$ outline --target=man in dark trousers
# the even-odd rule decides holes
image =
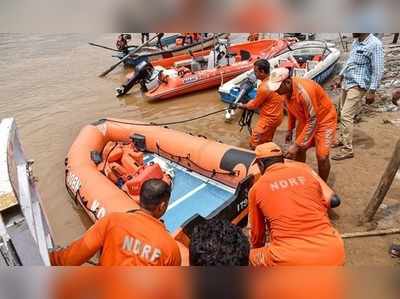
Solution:
[[[141,33],[141,39],[142,45],[145,41],[145,37],[147,42],[148,40],[149,42],[149,33]]]
[[[164,33],[156,33],[157,35],[157,46],[162,50],[163,50],[162,39],[162,38],[164,35]]]

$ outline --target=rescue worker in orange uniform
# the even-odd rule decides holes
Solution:
[[[84,234],[82,238],[74,242],[65,249],[54,251],[50,254],[51,264],[55,266],[73,266],[80,265],[88,261],[97,251],[101,250],[100,266],[179,266],[181,263],[181,255],[176,241],[170,236],[163,223],[159,220],[163,215],[167,209],[171,190],[170,186],[162,180],[156,179],[149,179],[142,185],[140,193],[140,209],[135,210],[125,213],[111,213],[100,219]]]
[[[272,141],[277,128],[281,124],[283,117],[283,107],[284,101],[282,97],[275,92],[268,90],[267,85],[270,72],[270,65],[267,59],[259,59],[254,64],[254,71],[256,78],[262,81],[257,90],[256,98],[245,104],[241,103],[237,105],[240,108],[251,110],[259,109],[259,118],[255,127],[253,128],[251,138],[249,143],[251,149],[254,149],[257,145]]]
[[[293,138],[293,131],[296,126],[296,140],[289,148],[286,158],[293,159],[302,162],[306,162],[306,150],[315,145],[318,164],[318,171],[321,178],[326,182],[330,172],[330,149],[336,138],[337,117],[336,110],[329,96],[319,84],[311,80],[289,76],[289,70],[285,68],[277,68],[272,71],[270,78],[267,84],[269,89],[275,91],[279,94],[286,97],[285,105],[288,111],[288,131],[286,137],[286,142],[291,142]]]
[[[252,248],[250,254],[250,264],[261,266],[340,266],[344,264],[345,258],[344,245],[340,235],[332,226],[328,217],[327,212],[336,197],[325,183],[313,170],[303,163],[291,161],[284,161],[283,154],[280,148],[275,143],[267,143],[257,147],[255,151],[256,155],[256,161],[262,174],[261,178],[253,185],[249,193],[249,212],[250,236]],[[269,243],[266,245],[266,224],[269,231]],[[328,199],[327,190],[331,192]]]

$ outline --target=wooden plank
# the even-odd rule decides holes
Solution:
[[[374,194],[363,213],[361,220],[363,223],[371,221],[376,213],[379,207],[383,201],[393,181],[400,166],[400,139],[396,144],[394,152],[390,161],[384,173]]]
[[[396,234],[400,233],[400,228],[391,228],[393,229],[376,230],[363,232],[345,233],[340,236],[344,239],[345,239],[361,237],[384,236],[382,235]]]
[[[8,151],[10,139],[10,134],[12,130],[13,126],[13,119],[9,118],[7,119],[3,119],[0,123],[0,212],[18,204],[18,202],[13,190],[11,183],[10,176],[8,170]]]

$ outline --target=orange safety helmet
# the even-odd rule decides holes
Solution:
[[[259,159],[276,157],[280,157],[283,156],[283,153],[280,147],[274,143],[273,142],[269,142],[267,143],[266,143],[259,145],[255,148],[256,160]]]

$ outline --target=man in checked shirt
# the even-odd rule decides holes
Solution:
[[[342,86],[343,90],[338,109],[340,116],[339,138],[333,147],[342,147],[339,153],[331,157],[334,160],[342,160],[354,157],[353,148],[353,121],[356,114],[360,112],[362,104],[362,99],[365,95],[367,104],[372,104],[375,99],[376,90],[378,89],[384,70],[384,54],[382,42],[372,34],[366,33],[353,33],[354,42],[348,59],[343,69],[335,79],[334,86],[335,88]]]

